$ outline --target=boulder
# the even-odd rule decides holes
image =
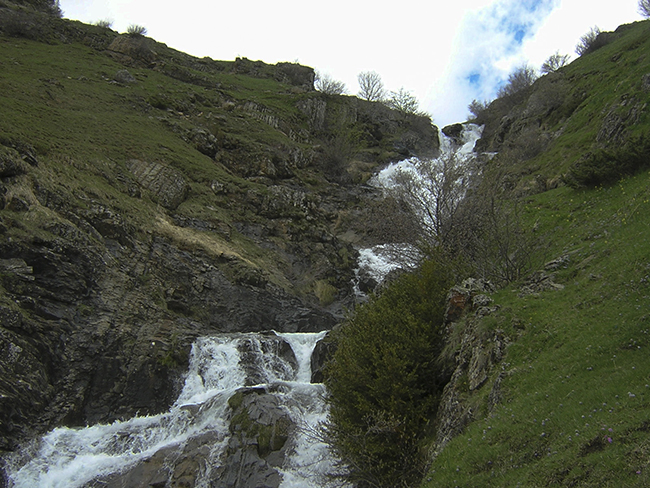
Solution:
[[[328,333],[324,338],[318,341],[312,353],[311,360],[311,369],[312,373],[311,378],[311,383],[322,383],[324,380],[324,370],[327,363],[334,355],[336,351],[336,343],[331,340]]]
[[[138,160],[131,160],[127,162],[127,166],[139,184],[143,187],[151,192],[165,208],[172,210],[176,209],[187,197],[189,192],[189,185],[181,173],[177,170],[161,163]]]
[[[286,410],[282,407],[278,398],[264,388],[248,388],[240,390],[230,399],[229,403],[233,409],[230,424],[231,437],[222,456],[222,461],[212,477],[210,486],[217,488],[253,487],[266,488],[278,488],[282,479],[278,469],[283,464],[288,446],[287,442],[290,432],[295,426]]]
[[[114,76],[113,79],[119,83],[126,85],[136,83],[135,77],[126,69],[122,69],[117,71]]]
[[[156,54],[151,48],[150,40],[142,36],[136,36],[122,35],[115,38],[108,47],[109,54],[124,62],[136,62],[148,64],[154,62],[156,58]]]
[[[455,123],[444,127],[442,129],[443,134],[452,139],[456,142],[460,142],[463,129],[463,125],[459,123]]]

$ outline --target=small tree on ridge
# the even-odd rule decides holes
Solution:
[[[379,74],[373,71],[361,72],[358,76],[358,81],[360,88],[358,95],[361,98],[368,101],[382,101],[385,97],[385,92],[383,83]]]
[[[335,80],[328,75],[317,72],[316,75],[315,85],[315,89],[323,93],[330,95],[341,95],[346,93],[346,87],[344,83],[340,81]]]
[[[390,96],[386,102],[386,105],[396,110],[409,114],[414,114],[418,113],[419,103],[416,97],[402,87],[401,87],[398,92],[390,92]]]
[[[558,51],[552,55],[542,64],[541,69],[541,73],[551,73],[556,71],[562,67],[567,65],[569,60],[569,55],[560,55]]]

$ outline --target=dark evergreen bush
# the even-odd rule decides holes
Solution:
[[[630,139],[624,145],[614,149],[606,148],[596,149],[588,153],[572,165],[564,178],[565,183],[573,188],[590,187],[614,183],[626,175],[631,175],[644,168],[650,166],[650,139],[641,135]]]
[[[338,349],[326,370],[326,381],[329,391],[330,416],[326,431],[329,440],[349,471],[348,480],[360,486],[395,487],[410,486],[422,476],[426,458],[421,449],[421,441],[431,428],[427,420],[434,417],[442,390],[448,379],[448,369],[439,360],[442,345],[443,321],[447,292],[453,283],[452,268],[440,255],[424,263],[417,273],[402,276],[380,295],[358,309],[336,335]]]

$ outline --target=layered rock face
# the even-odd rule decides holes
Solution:
[[[14,298],[15,307],[1,306],[3,350],[0,360],[3,371],[2,424],[2,449],[12,449],[17,440],[56,423],[75,425],[128,417],[136,413],[155,413],[166,409],[178,394],[178,381],[186,366],[189,347],[196,336],[225,331],[312,331],[330,329],[337,319],[326,311],[309,305],[270,284],[251,283],[251,278],[234,283],[210,257],[199,252],[185,252],[159,236],[145,242],[134,240],[124,247],[117,240],[107,239],[102,246],[92,242],[60,238],[29,243],[4,242],[0,247],[1,286]]]

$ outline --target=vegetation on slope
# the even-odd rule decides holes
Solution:
[[[437,131],[429,118],[392,110],[382,104],[314,91],[314,69],[293,63],[268,64],[242,59],[229,62],[193,58],[144,36],[137,25],[126,34],[115,33],[106,22],[93,26],[61,19],[52,0],[0,1],[0,351],[0,450],[14,450],[19,442],[59,425],[82,425],[166,410],[175,397],[193,339],[217,331],[287,330],[313,331],[331,328],[353,297],[352,279],[356,262],[352,241],[367,239],[360,214],[377,203],[372,191],[362,192],[356,184],[366,180],[376,166],[411,155],[437,151]]]
[[[0,27],[3,115],[0,125],[0,145],[30,164],[18,171],[21,182],[5,196],[6,203],[17,198],[31,204],[30,213],[43,212],[43,193],[55,194],[66,207],[85,208],[91,202],[102,202],[141,234],[152,233],[217,256],[231,256],[277,286],[313,297],[319,281],[341,289],[348,287],[352,248],[340,249],[326,259],[344,272],[340,276],[313,261],[314,276],[290,278],[294,271],[281,252],[271,252],[288,239],[307,240],[331,233],[339,209],[318,207],[325,191],[368,178],[374,166],[414,153],[435,151],[437,140],[429,118],[395,112],[378,103],[364,102],[353,97],[329,96],[313,90],[313,69],[290,63],[268,65],[243,59],[227,62],[193,58],[140,35],[119,35],[106,27],[80,24],[4,1]],[[134,176],[133,161],[143,161],[169,170],[185,191],[171,205]],[[37,232],[38,222],[14,214],[4,223],[12,234],[18,226],[27,226],[27,234]],[[252,225],[267,226],[270,219],[276,223],[264,247],[247,231]]]
[[[490,387],[461,393],[474,408],[473,421],[462,435],[448,443],[435,459],[424,486],[648,486],[650,455],[648,440],[650,395],[648,319],[650,308],[649,172],[650,156],[645,140],[650,124],[647,111],[650,38],[647,21],[619,28],[605,45],[552,74],[540,78],[514,107],[510,106],[500,126],[487,120],[485,146],[502,151],[490,170],[502,172],[520,199],[527,228],[548,239],[545,274],[557,285],[531,293],[524,282],[504,288],[492,297],[500,309],[479,322],[482,333],[498,331],[511,341],[499,368],[494,368],[489,386],[499,378],[501,403],[490,409]],[[506,100],[496,100],[484,115],[488,117],[501,114]]]
[[[408,486],[422,477],[427,455],[421,443],[429,431],[428,420],[435,413],[443,386],[448,381],[449,367],[439,360],[444,334],[443,320],[447,293],[455,278],[453,266],[437,255],[425,262],[417,273],[403,275],[372,301],[357,308],[351,318],[334,334],[337,350],[326,371],[326,382],[329,392],[330,420],[326,434],[340,459],[348,468],[347,479],[359,486],[382,486],[391,487]]]
[[[483,194],[496,195],[516,206],[523,231],[545,245],[535,249],[538,271],[493,293],[490,307],[466,307],[465,314],[449,325],[442,356],[462,361],[440,399],[448,406],[429,417],[434,427],[421,430],[431,447],[432,463],[422,487],[520,486],[647,486],[650,482],[650,447],[647,434],[650,428],[650,361],[647,354],[650,310],[650,172],[650,156],[646,139],[650,126],[647,107],[650,71],[650,33],[648,21],[618,28],[602,45],[566,66],[537,80],[532,86],[496,100],[479,115],[478,122],[487,125],[478,149],[499,152],[484,168]],[[439,437],[442,427],[456,435],[453,439]],[[469,375],[477,371],[486,375],[479,381]],[[368,371],[383,363],[377,360],[367,365]],[[508,346],[496,352],[497,343]]]

